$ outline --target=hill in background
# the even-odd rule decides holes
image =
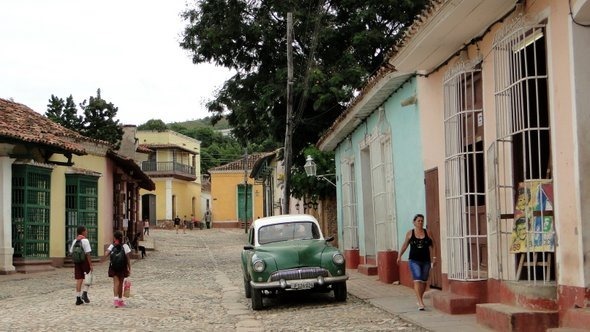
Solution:
[[[215,130],[229,129],[230,127],[227,120],[225,118],[220,120],[214,125],[211,124],[211,117],[206,117],[202,119],[190,120],[179,122],[174,122],[166,124],[171,127],[175,125],[181,126],[189,130],[194,129],[207,127],[211,127]]]

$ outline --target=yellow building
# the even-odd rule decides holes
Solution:
[[[241,159],[210,169],[211,179],[212,219],[214,227],[240,227],[244,220],[252,221],[253,219],[264,216],[263,199],[263,188],[262,184],[248,177],[256,161],[265,154],[253,154],[248,157],[248,161]],[[247,190],[244,189],[247,182]]]
[[[198,219],[201,214],[201,191],[200,150],[200,141],[173,131],[168,130],[163,132],[138,130],[136,134],[140,147],[150,149],[147,160],[141,162],[141,168],[154,182],[156,187],[154,191],[141,191],[142,206],[141,213],[143,219],[148,218],[150,222],[162,225],[178,216],[182,220],[190,220],[193,216]]]

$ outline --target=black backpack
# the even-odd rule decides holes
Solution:
[[[126,263],[127,265],[125,250],[124,250],[122,245],[115,245],[112,250],[110,254],[110,264],[113,270],[116,271],[123,271],[126,267]]]
[[[83,249],[81,245],[81,240],[76,240],[76,241],[73,247],[71,256],[74,263],[77,264],[82,263],[86,261],[86,254]]]

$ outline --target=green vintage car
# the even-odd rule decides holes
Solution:
[[[280,293],[300,290],[333,291],[336,301],[345,301],[347,297],[345,262],[344,257],[338,249],[328,244],[334,237],[324,239],[317,220],[311,215],[298,214],[296,215],[283,215],[261,218],[254,221],[249,230],[248,245],[244,246],[241,256],[245,294],[247,298],[251,298],[253,310],[259,310],[263,308],[263,297]]]

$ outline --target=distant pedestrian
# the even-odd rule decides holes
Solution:
[[[186,215],[184,215],[184,218],[182,224],[183,234],[186,234],[186,230],[188,221]]]
[[[148,219],[146,219],[148,218],[144,219],[144,232],[143,234],[148,236],[150,235],[149,232],[150,224]]]
[[[425,307],[423,299],[431,267],[437,263],[434,251],[434,242],[429,236],[426,229],[423,227],[424,223],[424,216],[418,213],[413,220],[414,228],[407,232],[405,239],[396,262],[399,264],[403,254],[409,245],[410,246],[409,261],[409,265],[414,283],[414,289],[418,302],[418,308],[422,311]]]
[[[203,219],[206,225],[207,229],[210,229],[211,227],[212,214],[210,209],[208,207],[204,215]]]
[[[187,225],[189,230],[193,230],[194,226],[194,217],[191,213],[191,219],[189,220],[187,220]]]
[[[87,238],[87,230],[85,226],[77,226],[77,236],[71,244],[69,252],[72,254],[75,246],[77,245],[81,246],[86,256],[86,260],[74,264],[74,275],[76,282],[76,300],[75,304],[79,305],[90,302],[88,295],[89,285],[83,285],[85,274],[91,273],[93,269],[91,258],[92,249],[89,241]],[[82,291],[82,286],[84,286],[84,291]]]
[[[123,234],[119,229],[113,233],[113,242],[107,249],[101,261],[105,261],[108,257],[110,260],[108,271],[108,276],[113,278],[114,307],[124,307],[125,305],[123,298],[123,283],[124,279],[130,276],[131,268],[130,259],[129,255],[131,251],[130,247],[123,242]]]
[[[197,221],[194,215],[191,214],[191,225],[192,225],[191,229],[195,228],[193,227],[198,227]]]
[[[174,225],[176,232],[176,234],[178,234],[178,230],[180,226],[180,219],[177,214],[177,216],[174,220]]]

